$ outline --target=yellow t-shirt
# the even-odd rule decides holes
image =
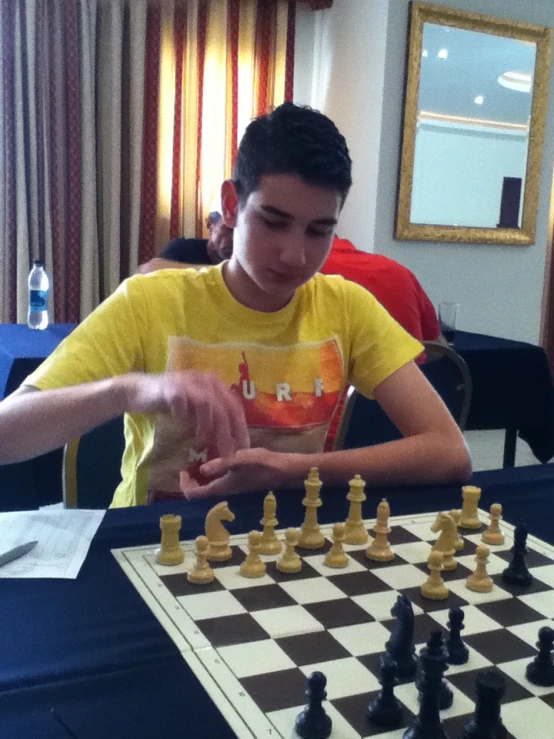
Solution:
[[[203,269],[165,270],[128,279],[59,345],[52,354],[24,383],[46,390],[117,376],[131,372],[162,373],[168,370],[186,369],[214,373],[243,400],[252,445],[277,450],[311,453],[322,451],[329,423],[345,383],[353,384],[363,395],[370,396],[376,386],[422,351],[422,346],[398,325],[368,291],[340,277],[317,274],[297,291],[289,305],[274,313],[256,312],[238,303],[227,290],[220,265]],[[179,473],[193,468],[209,457],[209,440],[195,438],[196,424],[179,422],[165,414],[125,414],[126,446],[122,461],[122,481],[116,491],[112,506],[144,504],[148,490],[179,491]]]

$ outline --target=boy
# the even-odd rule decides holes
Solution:
[[[232,259],[204,270],[167,270],[130,278],[71,334],[18,391],[0,404],[0,463],[19,461],[58,447],[104,421],[125,413],[126,446],[122,466],[123,480],[114,497],[113,506],[143,504],[150,490],[185,493],[186,498],[300,486],[311,466],[318,466],[323,483],[344,484],[357,472],[371,485],[466,481],[472,471],[463,437],[443,404],[412,361],[422,349],[363,288],[339,278],[316,274],[328,255],[338,218],[351,184],[351,163],[345,140],[328,118],[310,109],[285,104],[249,124],[239,148],[232,180],[222,183],[222,218],[234,231]],[[346,381],[377,400],[406,438],[370,448],[323,454],[323,444],[331,416]]]

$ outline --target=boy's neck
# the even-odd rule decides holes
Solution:
[[[232,259],[223,265],[222,272],[223,279],[229,291],[234,299],[245,307],[255,311],[269,313],[276,312],[288,305],[294,296],[295,290],[289,295],[270,295],[259,288],[252,280],[236,260]]]

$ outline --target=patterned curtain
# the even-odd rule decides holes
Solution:
[[[285,100],[292,100],[295,2],[291,0],[175,0],[147,10],[147,53],[142,206],[140,237],[140,261],[146,261],[161,250],[170,238],[181,235],[202,236],[206,216],[219,194],[221,182],[230,175],[238,142],[249,121]]]
[[[25,322],[27,307],[27,277],[32,259],[43,258],[51,280],[50,315],[54,321],[78,322],[112,291],[137,263],[142,149],[146,0],[0,0],[1,15],[0,58],[0,322]]]
[[[50,316],[56,322],[78,322],[175,234],[201,235],[206,215],[223,179],[229,175],[240,135],[251,118],[292,97],[295,0],[0,0],[0,322],[25,322],[27,309],[27,278],[33,258],[43,259],[51,279]]]

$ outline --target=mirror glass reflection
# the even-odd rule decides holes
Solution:
[[[521,221],[529,138],[534,70],[537,47],[536,43],[423,22],[410,221],[415,224],[430,224],[465,227],[521,228]]]

